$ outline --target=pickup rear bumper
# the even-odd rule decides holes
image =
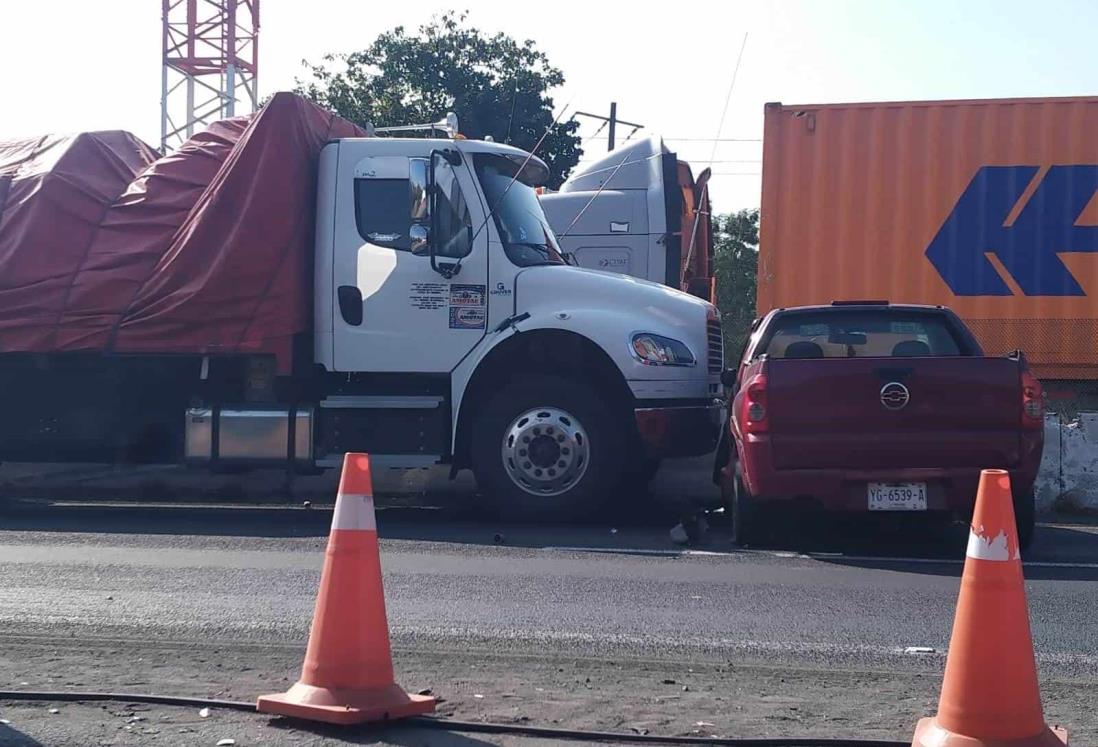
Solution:
[[[740,445],[740,473],[745,487],[754,500],[767,503],[788,500],[807,500],[830,511],[868,511],[868,483],[922,482],[927,484],[927,509],[933,511],[947,511],[964,514],[972,511],[982,467],[921,468],[897,468],[868,470],[832,469],[776,470],[770,466],[768,438],[755,436]],[[1042,450],[1042,436],[1036,432],[1023,450],[1022,464],[1009,469],[1013,491],[1017,495],[1029,495],[1035,481]],[[722,470],[722,488],[730,495],[733,464]],[[1025,434],[1023,440],[1029,439],[1031,434]],[[989,469],[1001,465],[986,465]]]
[[[652,402],[638,401],[635,410],[635,419],[638,433],[646,456],[652,458],[673,458],[705,455],[714,451],[720,432],[725,406],[720,400],[704,401],[691,400],[688,404],[678,405],[666,401]]]

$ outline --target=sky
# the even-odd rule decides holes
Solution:
[[[711,162],[713,208],[722,212],[759,205],[763,104],[776,100],[786,104],[930,99],[1098,95],[1098,3],[1091,0],[1045,0],[1041,2],[966,0],[733,0],[658,5],[680,11],[659,13],[650,5],[568,0],[540,3],[459,0],[452,5],[375,3],[353,0],[262,0],[259,89],[262,96],[291,88],[303,72],[301,60],[364,48],[380,33],[400,24],[411,29],[447,8],[466,9],[474,26],[534,41],[565,74],[566,84],[554,94],[557,108],[603,112],[616,100],[619,118],[646,125],[639,134],[657,134],[698,172]],[[0,138],[97,129],[128,129],[155,146],[160,133],[161,37],[159,0],[0,0],[5,39],[0,46]],[[606,130],[595,136],[599,123],[584,121],[586,160],[606,151]],[[741,43],[745,51],[729,98],[728,93]]]

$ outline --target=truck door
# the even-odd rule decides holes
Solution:
[[[333,339],[335,371],[442,373],[451,371],[485,334],[488,319],[487,266],[487,235],[474,238],[473,229],[484,216],[470,167],[456,150],[408,157],[408,141],[373,139],[342,141],[338,178],[333,270]],[[436,256],[433,270],[427,240],[435,244]],[[433,197],[428,201],[428,180],[433,174]],[[458,274],[446,276],[460,263]],[[434,208],[434,216],[428,213],[429,202]]]

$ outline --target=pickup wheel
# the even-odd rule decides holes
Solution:
[[[1024,552],[1028,550],[1034,538],[1036,526],[1036,518],[1035,495],[1031,492],[1021,495],[1015,495],[1013,501],[1019,545],[1019,549]]]
[[[737,464],[731,499],[732,543],[738,546],[746,546],[757,540],[759,525],[759,513],[758,508],[742,482]]]
[[[622,430],[616,426],[610,410],[588,386],[577,381],[551,376],[530,376],[509,385],[490,398],[474,422],[473,439],[470,450],[474,472],[485,495],[500,515],[526,520],[573,519],[594,515],[609,501],[622,475],[624,456]]]

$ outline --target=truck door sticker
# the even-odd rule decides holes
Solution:
[[[486,309],[483,307],[473,307],[451,306],[449,312],[449,328],[454,329],[466,330],[470,329],[483,330],[486,325]]]
[[[450,306],[477,307],[481,307],[485,306],[485,285],[455,284],[450,286]]]
[[[418,282],[411,284],[409,298],[412,308],[431,311],[443,309],[447,307],[447,285],[443,283],[430,283]]]
[[[1098,190],[1098,165],[1060,165],[1051,166],[1010,227],[1005,225],[1007,218],[1039,170],[1039,166],[984,166],[977,172],[925,252],[926,256],[953,292],[959,296],[1011,296],[1012,291],[985,255],[993,253],[1026,296],[1085,296],[1084,290],[1059,257],[1059,253],[1098,253],[1098,226],[1081,226],[1075,224]]]
[[[485,330],[487,317],[486,304],[486,286],[482,284],[452,284],[450,288],[449,329],[468,330]]]

